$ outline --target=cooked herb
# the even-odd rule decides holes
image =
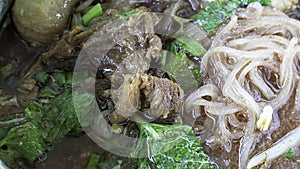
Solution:
[[[200,137],[196,136],[192,130],[190,126],[182,125],[168,125],[149,123],[140,123],[140,140],[137,145],[137,147],[133,154],[134,156],[143,151],[142,147],[146,144],[141,140],[147,138],[147,149],[149,153],[149,159],[138,159],[138,168],[143,169],[148,169],[150,166],[154,168],[163,169],[173,169],[192,168],[196,168],[209,169],[216,168],[209,160],[207,156],[203,151],[203,149],[200,144]],[[158,153],[152,157],[151,155],[152,153]]]
[[[258,2],[265,6],[271,5],[270,4],[270,0],[241,0],[241,1],[243,5],[247,5],[252,2]]]
[[[243,5],[247,5],[252,2],[258,2],[262,4],[263,5],[269,5],[270,1],[271,0],[241,0],[243,1],[237,0],[231,0],[226,2],[224,1],[215,1],[211,2],[202,10],[193,17],[194,21],[200,26],[207,32],[211,32],[213,30],[231,16],[233,15],[238,7]]]

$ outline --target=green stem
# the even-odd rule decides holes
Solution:
[[[83,26],[88,26],[91,21],[96,17],[101,16],[103,13],[102,7],[101,7],[100,3],[97,3],[94,7],[89,10],[86,14],[84,14],[82,18],[83,22]]]

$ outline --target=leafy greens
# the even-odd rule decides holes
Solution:
[[[194,134],[190,126],[184,125],[169,125],[149,123],[140,123],[140,139],[137,145],[136,149],[133,153],[134,157],[145,150],[143,146],[147,145],[147,153],[151,155],[146,159],[138,159],[138,168],[141,169],[155,168],[160,169],[171,169],[194,168],[210,169],[217,168],[209,160],[207,156],[203,151],[203,149],[200,144],[200,138]],[[147,140],[145,144],[144,140]],[[155,154],[153,156],[150,154]]]
[[[15,159],[23,157],[31,163],[34,161],[47,150],[49,145],[54,144],[56,139],[61,138],[70,133],[79,133],[82,131],[80,123],[79,124],[73,104],[71,88],[71,77],[68,73],[60,72],[55,72],[50,75],[44,72],[40,72],[35,76],[38,82],[46,86],[40,92],[40,98],[36,101],[31,102],[25,109],[25,114],[26,120],[23,124],[10,128],[0,130],[0,159],[4,161],[7,165],[11,166],[15,165]],[[84,98],[89,94],[77,94],[78,97],[82,99],[82,104],[85,108],[90,107],[90,102],[85,102]],[[45,90],[50,91],[56,91],[54,92],[45,92]]]
[[[226,2],[224,1],[214,1],[210,3],[202,10],[193,17],[194,21],[200,26],[207,32],[211,32],[213,30],[227,19],[234,14],[237,8],[244,5],[247,5],[252,2],[258,2],[262,4],[263,5],[268,5],[270,4],[270,0],[230,0]]]

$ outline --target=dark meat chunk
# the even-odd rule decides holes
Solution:
[[[135,76],[127,74],[129,75],[125,75],[123,84],[116,90],[114,90],[112,94],[113,100],[115,104],[115,113],[116,113],[128,118],[137,112],[142,112],[147,117],[152,119],[173,117],[180,114],[182,110],[182,108],[184,93],[182,89],[175,83],[169,80],[146,75],[142,75],[138,74]]]
[[[100,69],[105,69],[109,68],[114,70],[118,69],[119,74],[135,73],[139,73],[144,74],[148,70],[150,65],[151,59],[155,59],[161,57],[160,53],[162,46],[160,38],[155,34],[154,29],[155,24],[160,20],[155,14],[141,11],[127,20],[121,19],[115,19],[108,23],[101,29],[93,34],[86,43],[82,51],[87,57],[89,57],[93,65],[94,65]]]
[[[72,57],[73,52],[74,52],[76,47],[80,44],[84,42],[88,37],[92,35],[92,32],[83,30],[84,29],[80,27],[76,27],[69,32],[65,33],[61,39],[56,43],[53,45],[52,46],[48,52],[44,54],[45,58],[44,56],[45,59],[51,59],[49,58],[54,57],[57,59],[66,59]]]

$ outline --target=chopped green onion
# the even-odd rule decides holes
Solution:
[[[84,14],[82,18],[83,22],[83,26],[88,26],[91,21],[96,17],[101,16],[103,13],[102,7],[101,7],[100,3],[98,3],[93,7],[85,14]]]
[[[127,19],[133,16],[141,11],[140,9],[134,9],[132,10],[127,12],[121,13],[117,13],[114,15],[118,18],[123,19]]]
[[[291,159],[296,155],[296,151],[294,150],[290,150],[292,151],[288,151],[288,152],[284,154],[284,158],[285,157],[289,159]]]
[[[175,44],[181,47],[191,54],[195,56],[201,56],[206,53],[206,51],[201,44],[196,41],[193,39],[189,37],[185,36],[181,35],[183,36],[179,36],[175,41]]]

